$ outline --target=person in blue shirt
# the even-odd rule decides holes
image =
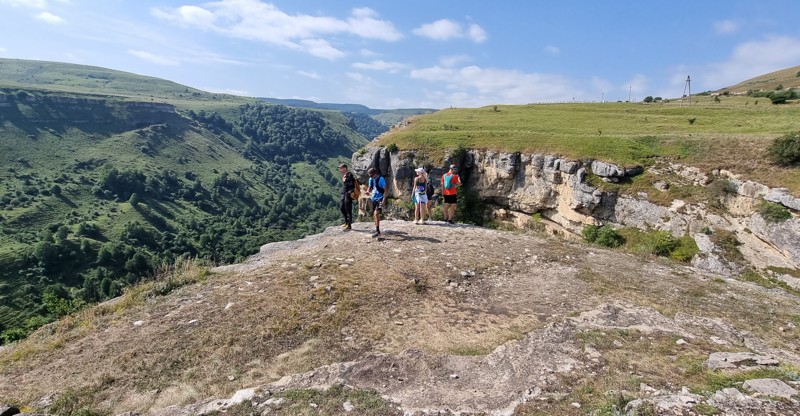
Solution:
[[[368,187],[368,191],[371,195],[376,232],[372,236],[373,238],[377,238],[381,237],[380,224],[380,217],[383,205],[386,199],[386,180],[381,176],[379,176],[377,170],[373,167],[368,170],[369,180]]]

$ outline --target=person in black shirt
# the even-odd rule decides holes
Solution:
[[[349,172],[346,164],[341,163],[338,167],[343,176],[342,177],[343,185],[341,199],[340,209],[344,217],[344,223],[342,226],[344,230],[351,230],[352,218],[352,208],[353,204],[351,194],[355,188],[355,180],[353,174]]]

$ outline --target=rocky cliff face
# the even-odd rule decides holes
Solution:
[[[127,101],[102,98],[79,98],[68,96],[51,95],[39,96],[26,93],[22,94],[11,94],[0,90],[0,106],[3,110],[0,119],[17,119],[22,118],[32,123],[58,123],[67,120],[73,124],[97,123],[112,124],[128,127],[136,127],[167,122],[174,119],[178,116],[174,105],[163,103]]]
[[[667,230],[677,237],[688,233],[697,241],[701,252],[693,260],[693,265],[721,273],[738,273],[746,266],[800,268],[800,219],[797,214],[800,200],[781,188],[771,188],[736,176],[727,171],[715,171],[710,176],[695,168],[672,164],[662,164],[647,170],[659,179],[650,190],[633,194],[603,190],[586,180],[590,173],[607,182],[618,182],[645,172],[642,167],[624,168],[600,161],[567,160],[551,155],[469,151],[462,160],[446,160],[460,165],[460,174],[467,187],[478,193],[491,209],[493,218],[522,228],[537,213],[547,220],[551,230],[560,229],[576,237],[586,225],[610,224],[615,227]],[[353,157],[354,171],[364,178],[369,167],[376,167],[387,177],[394,199],[409,200],[416,157],[413,151],[388,152],[383,148],[369,148]],[[707,201],[690,203],[675,198],[668,206],[655,203],[650,196],[663,192],[672,185],[707,187],[715,181],[725,181],[727,188],[720,196]],[[755,211],[763,200],[783,205],[792,211],[792,219],[775,223],[767,221]],[[744,261],[731,260],[707,233],[722,230],[733,235]],[[433,169],[432,179],[438,189],[443,168]]]

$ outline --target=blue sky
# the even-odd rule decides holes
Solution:
[[[800,64],[800,0],[547,1],[533,0],[470,1],[440,0],[371,1],[251,0],[0,0],[0,57],[56,61],[98,66],[166,79],[208,91],[260,97],[297,98],[322,102],[357,103],[376,108],[443,108],[558,101],[642,100],[645,96],[679,97],[683,92],[687,75],[692,77],[692,92],[718,89],[761,74]]]

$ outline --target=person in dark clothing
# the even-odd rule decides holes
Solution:
[[[353,174],[349,172],[346,164],[342,163],[338,167],[343,176],[342,177],[343,185],[341,199],[340,209],[344,217],[344,223],[342,226],[344,230],[351,230],[353,200],[351,194],[355,188],[355,180]]]

